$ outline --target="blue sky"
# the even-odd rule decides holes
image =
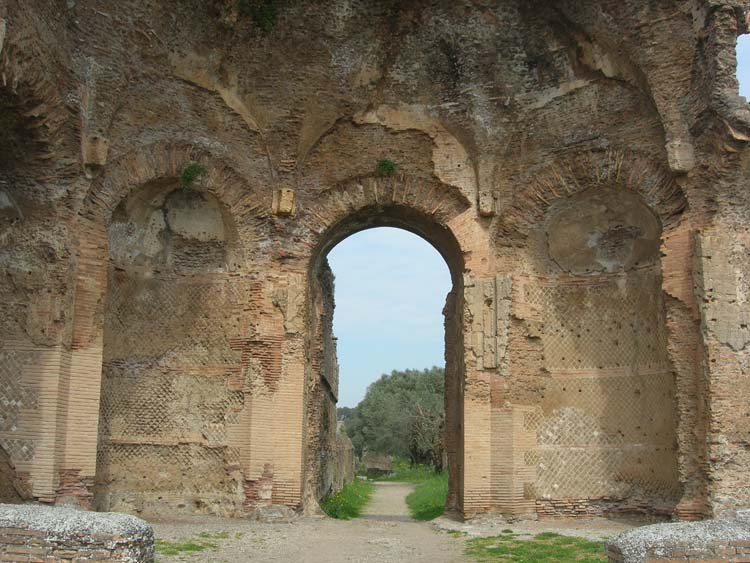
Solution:
[[[444,340],[442,311],[445,297],[451,286],[449,271],[446,264],[434,248],[421,238],[406,231],[390,228],[376,228],[355,234],[338,244],[329,254],[329,261],[336,277],[334,331],[338,339],[338,352],[340,367],[340,389],[339,406],[355,406],[363,397],[368,385],[381,375],[394,369],[423,368],[444,364]],[[750,101],[750,34],[738,38],[737,53],[740,93]]]
[[[740,94],[750,101],[750,35],[743,35],[738,38],[737,47],[737,74],[740,84]]]
[[[443,259],[431,245],[418,236],[403,230],[391,228],[375,228],[354,234],[337,245],[327,256],[335,276],[335,297],[334,332],[338,339],[338,354],[340,369],[339,406],[355,406],[364,396],[367,386],[382,375],[396,369],[421,369],[444,364],[444,335],[442,309],[451,286],[449,270]]]

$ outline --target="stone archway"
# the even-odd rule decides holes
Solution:
[[[447,298],[444,310],[446,374],[445,387],[445,439],[450,477],[447,510],[464,511],[464,454],[463,389],[465,376],[464,353],[464,252],[449,223],[469,207],[461,197],[442,186],[412,181],[407,178],[365,178],[331,190],[323,208],[328,220],[318,236],[309,262],[306,322],[306,379],[303,499],[304,509],[311,509],[324,491],[321,483],[323,470],[320,451],[326,449],[332,437],[331,419],[335,420],[335,405],[338,381],[331,321],[333,305],[332,287],[327,283],[331,273],[325,256],[335,245],[356,232],[374,227],[396,227],[415,233],[435,247],[445,261],[451,273],[452,289]]]

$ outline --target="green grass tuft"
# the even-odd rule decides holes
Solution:
[[[207,171],[206,167],[197,162],[193,162],[185,167],[182,172],[180,177],[181,183],[183,187],[189,187],[202,175]]]
[[[374,490],[374,486],[371,482],[356,478],[353,482],[344,486],[342,490],[321,500],[320,506],[328,516],[338,519],[348,520],[359,516],[363,508],[370,499]]]
[[[503,530],[504,535],[493,537],[472,539],[467,541],[467,554],[475,558],[479,562],[545,562],[568,563],[598,563],[607,561],[604,550],[604,542],[598,542],[551,533],[541,533],[530,539],[520,539],[517,534]]]
[[[378,175],[383,176],[392,176],[395,172],[397,167],[396,163],[392,160],[388,159],[381,159],[377,161],[376,167],[376,171]]]
[[[419,483],[414,491],[406,497],[406,502],[414,519],[424,521],[431,520],[440,516],[444,513],[445,506],[448,494],[448,473],[434,473],[434,470],[429,478]]]
[[[376,481],[405,482],[418,484],[431,479],[437,474],[432,466],[420,465],[411,466],[409,462],[404,459],[398,458],[393,461],[392,469],[392,473],[385,475],[372,478]]]
[[[201,532],[198,537],[175,542],[157,539],[155,542],[155,550],[157,554],[166,555],[177,555],[185,553],[196,553],[211,549],[216,549],[219,545],[213,540],[228,539],[230,535],[226,532],[211,533]]]

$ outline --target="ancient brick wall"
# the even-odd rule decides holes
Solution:
[[[231,277],[231,225],[225,225],[220,204],[214,197],[177,185],[146,187],[136,201],[126,200],[115,210],[108,229],[110,263],[104,324],[104,340],[96,494],[99,509],[158,513],[162,508],[173,513],[178,509],[207,510],[221,514],[235,514],[244,501],[238,449],[229,438],[239,425],[247,382],[242,380],[241,348],[233,344],[240,336],[242,294],[251,291],[241,278]],[[200,482],[189,476],[202,475]]]
[[[705,365],[707,385],[712,398],[708,419],[709,456],[716,462],[708,467],[709,476],[708,493],[715,514],[750,503],[750,488],[745,467],[750,455],[746,445],[750,437],[750,392],[748,375],[744,367],[749,359],[747,345],[750,341],[747,321],[748,317],[750,261],[748,257],[750,240],[744,227],[740,232],[710,230],[701,234],[697,242],[696,284],[701,298],[705,304],[702,314],[702,329],[704,333],[707,361]]]
[[[18,493],[25,498],[138,511],[179,510],[239,514],[268,503],[308,509],[336,480],[335,400],[337,393],[332,289],[318,279],[327,251],[356,230],[378,226],[404,227],[432,242],[449,264],[454,285],[446,305],[446,424],[451,508],[472,514],[549,515],[634,511],[700,518],[746,503],[747,442],[747,235],[750,108],[737,94],[734,47],[737,35],[748,30],[748,8],[742,0],[641,2],[633,1],[359,2],[274,2],[276,16],[262,25],[236,0],[157,2],[6,0],[0,6],[0,446],[9,456]],[[377,172],[382,158],[395,162],[396,174]]]
[[[312,329],[314,340],[309,344],[311,357],[307,379],[307,414],[306,469],[309,491],[312,503],[340,489],[343,483],[339,472],[339,446],[337,426],[336,404],[338,397],[339,371],[336,353],[336,341],[333,331],[333,316],[335,307],[334,294],[335,278],[327,262],[323,260],[318,271],[312,273],[314,277],[310,316],[313,324]]]

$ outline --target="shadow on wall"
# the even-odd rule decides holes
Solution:
[[[13,464],[8,454],[4,448],[0,447],[0,503],[19,503],[24,500],[20,492],[21,487]]]

